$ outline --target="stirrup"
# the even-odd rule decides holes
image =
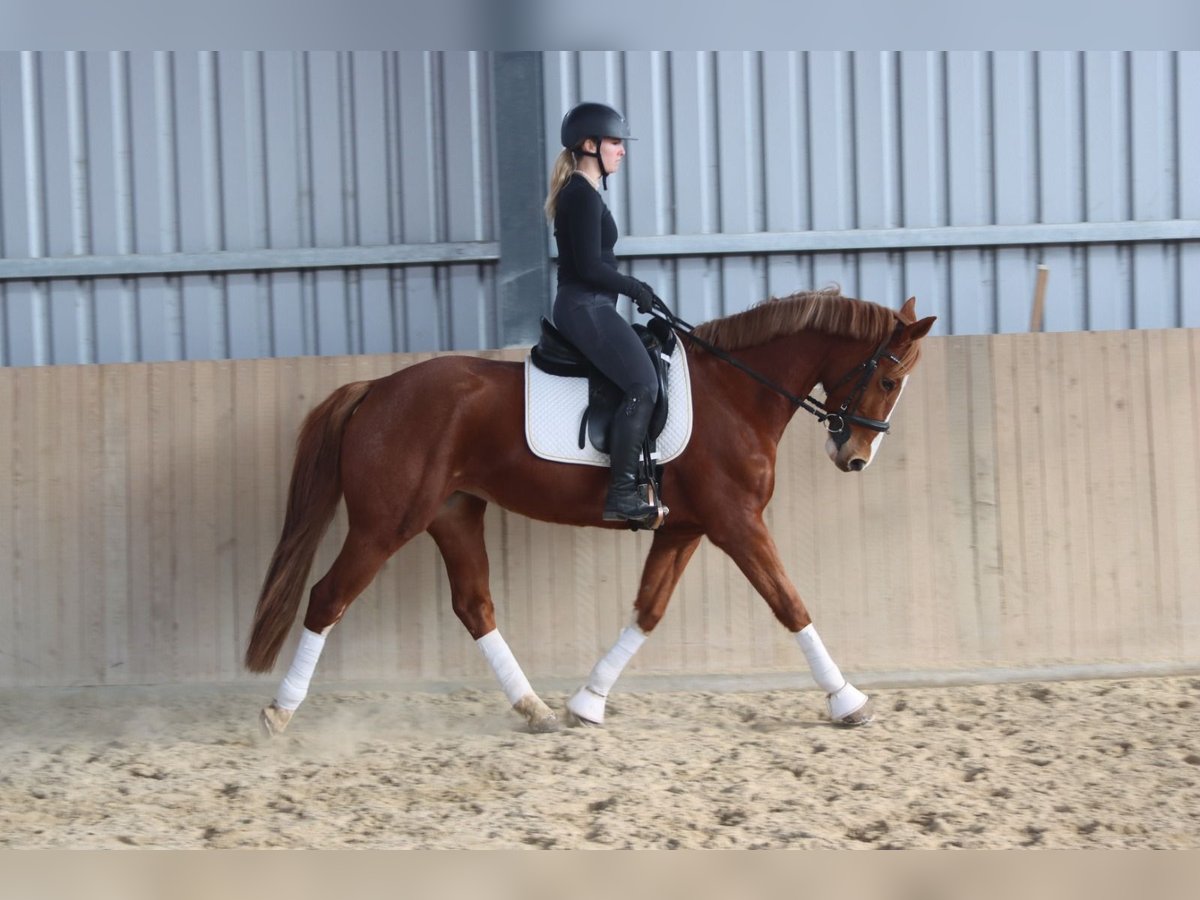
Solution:
[[[653,480],[646,482],[645,489],[647,503],[651,505],[655,510],[655,515],[652,521],[647,520],[642,527],[645,527],[650,530],[657,530],[665,521],[669,513],[669,508],[661,500],[656,493]],[[642,492],[639,487],[639,494]]]
[[[608,508],[607,503],[603,515],[604,521],[620,521],[628,523],[635,530],[642,528],[650,530],[655,530],[661,526],[669,513],[669,508],[656,497],[652,484],[647,484],[636,488],[636,495],[646,511],[643,515],[630,517]]]

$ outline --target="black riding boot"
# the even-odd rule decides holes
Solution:
[[[656,507],[644,501],[637,490],[637,474],[640,455],[653,410],[654,404],[649,399],[649,391],[636,386],[625,398],[623,404],[614,417],[610,435],[611,480],[603,517],[607,521],[626,520],[640,522],[654,519],[658,513]]]

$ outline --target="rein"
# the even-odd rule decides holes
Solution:
[[[664,321],[673,328],[681,332],[691,341],[714,356],[731,365],[789,401],[795,406],[813,415],[839,445],[849,438],[848,425],[852,424],[881,433],[887,433],[891,427],[887,421],[859,416],[855,411],[868,384],[881,359],[886,357],[896,363],[901,361],[894,356],[884,352],[901,326],[898,322],[895,330],[879,345],[870,358],[849,371],[826,394],[831,394],[861,371],[859,379],[852,392],[836,411],[832,411],[810,394],[803,397],[799,397],[707,341],[694,334],[694,327],[674,314],[658,296],[653,299],[654,308],[648,314]]]

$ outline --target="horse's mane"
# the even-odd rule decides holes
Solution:
[[[798,292],[782,298],[771,297],[742,312],[705,322],[695,327],[694,334],[719,348],[730,351],[763,344],[776,338],[802,331],[815,331],[834,336],[879,343],[892,334],[899,319],[895,311],[876,303],[846,297],[835,287],[818,291]],[[916,343],[904,355],[900,365],[903,370],[911,369],[918,351]]]

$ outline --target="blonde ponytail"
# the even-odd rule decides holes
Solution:
[[[554,162],[549,181],[549,191],[545,204],[545,212],[548,220],[553,221],[556,213],[558,195],[573,173],[576,167],[574,155],[571,150],[564,148],[559,153]]]

